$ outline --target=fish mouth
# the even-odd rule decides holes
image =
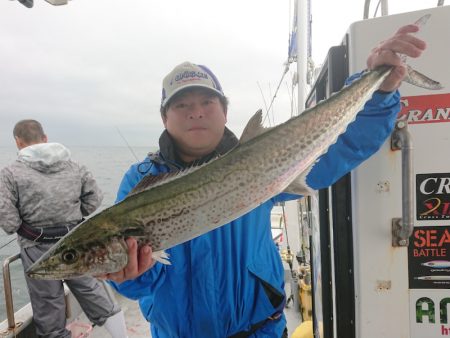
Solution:
[[[34,279],[47,280],[56,280],[73,278],[81,276],[81,274],[79,274],[72,272],[64,271],[58,272],[57,270],[47,269],[49,268],[36,267],[32,265],[32,266],[27,269],[26,272],[27,276]]]
[[[56,279],[58,278],[54,272],[53,272],[51,276],[49,275],[49,271],[48,271],[45,269],[33,269],[32,267],[26,270],[26,272],[27,276],[34,279]],[[53,277],[55,278],[50,278]]]
[[[65,271],[60,271],[49,266],[41,263],[46,257],[42,256],[28,268],[25,272],[28,277],[35,279],[61,279],[62,276],[66,277],[71,272]]]

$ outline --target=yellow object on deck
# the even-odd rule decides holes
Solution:
[[[313,325],[311,320],[310,320],[302,322],[297,328],[296,328],[291,337],[292,338],[314,338],[313,331]]]
[[[301,312],[303,321],[310,321],[312,318],[312,304],[311,285],[305,283],[304,279],[300,279],[299,282],[299,295]]]

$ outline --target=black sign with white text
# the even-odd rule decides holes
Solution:
[[[409,289],[450,289],[450,226],[425,226],[423,227],[415,227],[409,244],[408,253],[409,281]]]
[[[450,220],[450,173],[436,173],[432,174],[416,174],[416,195],[417,199],[416,203],[417,213],[417,220]]]

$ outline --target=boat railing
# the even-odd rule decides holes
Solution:
[[[11,282],[11,278],[10,265],[15,261],[21,258],[19,253],[6,258],[3,262],[3,274],[4,294],[7,320],[2,322],[0,326],[0,338],[13,337],[35,337],[34,328],[32,334],[30,330],[30,324],[32,324],[32,313],[29,304],[21,309],[17,313],[14,311],[13,292]],[[80,306],[67,287],[64,282],[64,289],[66,300],[66,317],[69,323],[79,316],[82,311]],[[112,290],[105,281],[102,281],[102,285],[111,301],[115,301],[114,295],[112,294]],[[16,323],[16,317],[18,320]]]
[[[9,257],[4,260],[3,265],[3,278],[4,288],[5,302],[6,310],[8,325],[8,330],[13,330],[17,327],[23,324],[20,322],[16,324],[15,322],[14,309],[12,291],[11,283],[10,264],[16,260],[20,259],[20,254],[16,254]]]

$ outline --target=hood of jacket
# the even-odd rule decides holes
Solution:
[[[18,153],[18,161],[23,163],[36,170],[48,173],[61,171],[70,159],[70,152],[64,145],[57,143],[39,143],[21,149]]]

